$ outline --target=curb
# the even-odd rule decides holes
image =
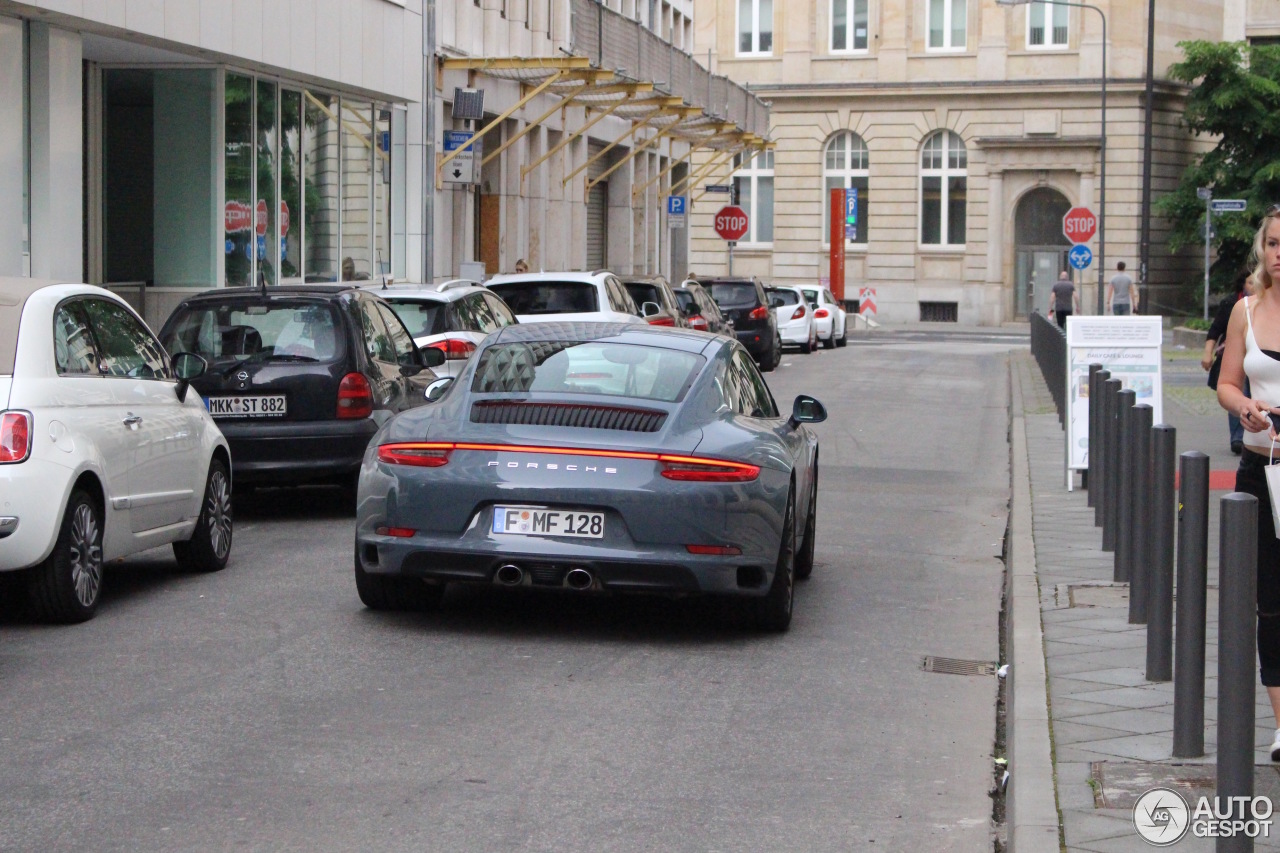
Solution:
[[[1008,551],[1009,663],[1006,739],[1008,746],[1010,776],[1006,796],[1006,825],[1009,853],[1057,853],[1060,849],[1060,826],[1052,755],[1047,676],[1032,523],[1030,474],[1021,389],[1018,379],[1011,375],[1011,496]]]

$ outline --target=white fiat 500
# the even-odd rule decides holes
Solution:
[[[37,617],[56,622],[78,622],[92,617],[100,597],[105,562],[170,542],[181,568],[213,572],[227,565],[232,539],[230,456],[226,441],[187,382],[204,371],[204,359],[184,352],[171,359],[150,330],[123,300],[106,290],[89,285],[0,277],[0,572],[25,571],[29,604]]]

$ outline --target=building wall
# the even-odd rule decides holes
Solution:
[[[771,137],[775,142],[774,245],[735,252],[734,269],[793,283],[820,280],[828,274],[827,230],[823,223],[823,148],[834,132],[851,129],[862,137],[869,149],[869,227],[866,243],[847,245],[846,298],[856,298],[859,286],[875,287],[881,319],[918,321],[921,301],[956,302],[959,322],[995,324],[1014,318],[1017,283],[1013,220],[1019,199],[1036,186],[1050,187],[1099,213],[1102,192],[1100,93],[1102,37],[1099,15],[1087,9],[1071,8],[1068,45],[1051,50],[1028,46],[1026,9],[970,0],[964,49],[940,54],[927,48],[927,2],[870,0],[868,50],[857,55],[832,54],[829,43],[830,3],[775,4],[773,55],[763,58],[736,55],[736,5],[726,0],[698,0],[698,48],[711,48],[716,71],[751,83],[753,90],[771,102]],[[1136,270],[1139,251],[1147,3],[1097,0],[1107,19],[1107,71],[1106,278],[1120,259]],[[920,156],[925,137],[942,128],[962,137],[968,156],[967,230],[963,248],[925,246],[920,243]],[[1191,158],[1210,143],[1192,138],[1180,125],[1182,88],[1162,83],[1157,96],[1153,142],[1153,198],[1173,187]],[[1182,0],[1162,4],[1156,34],[1157,79],[1180,56],[1177,40],[1221,38],[1225,15],[1222,3]],[[1169,224],[1153,220],[1150,277],[1154,302],[1167,306],[1198,267],[1192,254],[1172,257],[1164,246]],[[704,275],[727,272],[727,248],[711,229],[711,216],[723,200],[709,195],[696,203],[690,221],[690,268]],[[1098,274],[1097,262],[1082,276],[1084,305],[1093,305]],[[728,183],[731,169],[723,168],[705,183]],[[1090,242],[1096,257],[1101,247],[1097,236]]]

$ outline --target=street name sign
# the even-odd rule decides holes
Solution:
[[[714,219],[715,232],[724,240],[732,242],[738,241],[747,233],[749,224],[748,215],[742,208],[735,205],[727,205],[719,210]]]
[[[1097,229],[1097,218],[1090,209],[1083,207],[1073,207],[1063,216],[1063,234],[1073,244],[1087,243],[1094,235]]]
[[[1210,202],[1211,209],[1214,213],[1235,212],[1245,212],[1247,205],[1247,200],[1241,199],[1215,199]]]
[[[704,187],[704,192],[717,193],[732,193],[732,185],[728,184],[709,184]]]

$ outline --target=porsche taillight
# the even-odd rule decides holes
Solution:
[[[661,459],[663,466],[661,473],[664,478],[677,481],[696,482],[746,482],[756,480],[760,470],[759,466],[743,463],[692,457],[680,457],[664,455]]]
[[[22,462],[29,457],[31,448],[31,416],[28,412],[13,411],[0,414],[0,464]]]
[[[371,387],[366,377],[360,373],[347,373],[339,383],[336,415],[337,419],[352,419],[365,418],[371,415],[373,410],[373,397]]]
[[[380,461],[391,464],[419,467],[442,467],[448,463],[450,454],[455,445],[447,442],[432,443],[415,442],[411,443],[397,443],[382,445],[378,447],[378,457]]]

